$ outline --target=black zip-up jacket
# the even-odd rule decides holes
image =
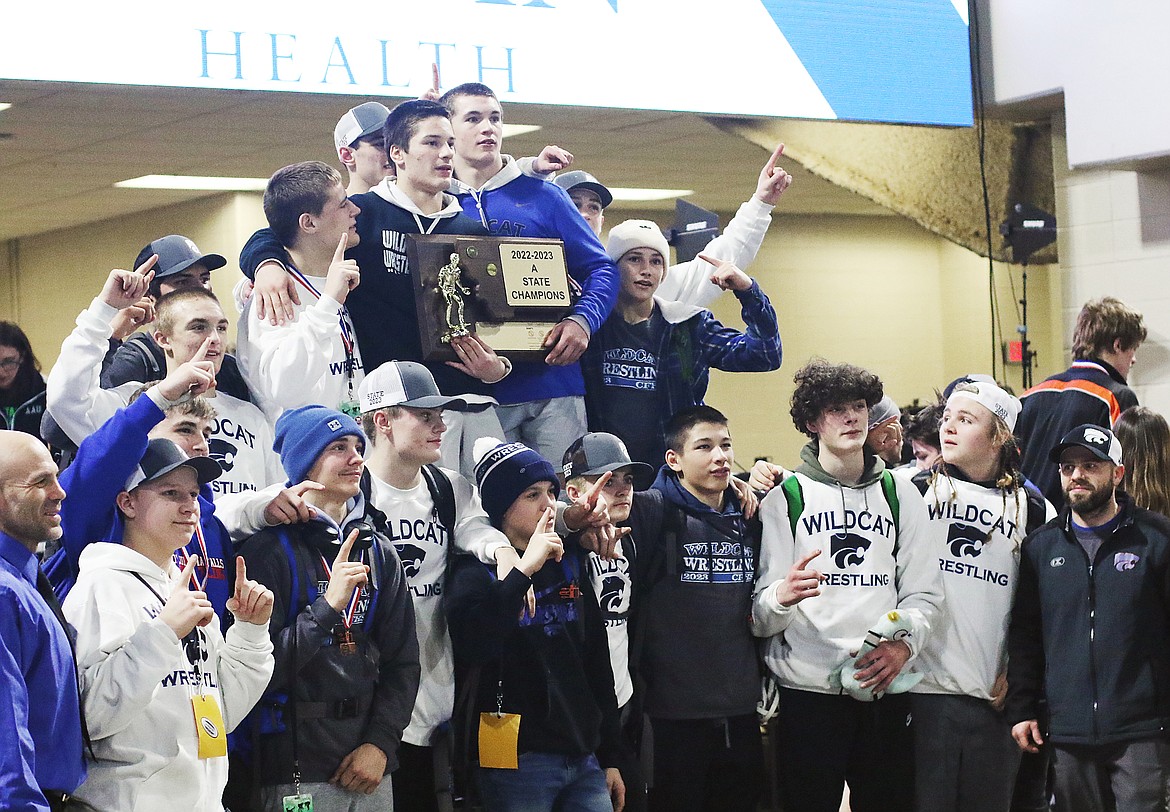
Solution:
[[[253,744],[259,755],[258,776],[264,786],[292,781],[294,726],[302,781],[327,782],[349,753],[365,742],[373,744],[387,754],[386,775],[398,766],[397,753],[402,733],[409,722],[420,679],[419,656],[412,603],[400,559],[384,532],[385,522],[381,513],[367,505],[364,518],[377,528],[374,545],[364,560],[372,564],[373,589],[362,589],[351,633],[357,648],[351,655],[342,652],[337,634],[342,628],[342,617],[324,598],[328,577],[323,566],[320,548],[310,537],[321,533],[325,524],[315,521],[265,529],[250,538],[239,551],[248,563],[248,575],[275,593],[270,632],[274,646],[275,667],[268,691],[257,706],[259,739]],[[287,535],[294,560],[290,559],[280,536]],[[287,697],[291,694],[297,701],[295,721]]]
[[[1068,509],[1028,537],[1023,546],[1016,598],[1009,633],[1007,717],[1013,723],[1037,718],[1040,695],[1047,697],[1050,719],[1048,737],[1057,744],[1101,745],[1163,736],[1170,718],[1170,519],[1132,505],[1123,494],[1117,494],[1122,514],[1116,530],[1100,547],[1092,563],[1073,534]]]

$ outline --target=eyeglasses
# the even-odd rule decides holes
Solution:
[[[23,359],[19,358],[7,358],[9,359],[0,360],[0,370],[8,370],[18,368],[23,363]]]
[[[1082,472],[1088,475],[1093,475],[1105,469],[1106,463],[1100,460],[1090,460],[1074,463],[1059,463],[1058,467],[1062,476],[1071,478],[1078,467]]]

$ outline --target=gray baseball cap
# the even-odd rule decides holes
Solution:
[[[630,469],[634,476],[636,490],[644,490],[652,483],[655,472],[650,465],[632,460],[623,441],[613,434],[602,432],[593,432],[578,438],[565,452],[562,463],[562,472],[566,481],[581,476],[595,476],[625,468]]]
[[[335,127],[334,138],[336,148],[349,147],[361,138],[380,131],[385,123],[390,111],[386,106],[378,102],[370,101],[357,106],[351,109],[340,119]]]
[[[169,235],[153,241],[141,250],[135,261],[134,268],[138,267],[153,255],[159,255],[154,268],[155,279],[161,279],[178,273],[199,262],[210,271],[215,270],[226,265],[226,260],[221,254],[203,254],[193,241],[182,235]]]
[[[567,192],[571,192],[575,188],[587,189],[597,194],[600,199],[603,208],[607,208],[612,202],[613,194],[591,174],[581,170],[573,170],[557,176],[554,180],[555,184],[559,186]]]
[[[362,414],[393,406],[402,406],[414,408],[435,408],[447,410],[477,412],[488,408],[494,401],[484,403],[472,396],[464,397],[449,397],[441,394],[430,370],[418,362],[402,361],[391,361],[382,364],[364,377],[359,387],[360,410]]]

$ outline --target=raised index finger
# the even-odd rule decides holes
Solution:
[[[348,231],[342,232],[339,243],[335,251],[332,262],[335,264],[343,260],[347,245],[348,239]]]
[[[585,495],[586,501],[591,505],[596,503],[597,496],[606,486],[612,477],[613,472],[604,472],[587,491]]]
[[[334,567],[339,563],[344,563],[349,561],[353,546],[359,535],[359,531],[355,528],[342,544],[337,555],[334,562]]]
[[[537,533],[546,533],[550,532],[554,524],[555,516],[555,510],[552,508],[546,508],[539,519],[535,529]]]
[[[435,93],[438,94],[440,87],[440,73],[438,64],[436,62],[432,62],[432,87]]]
[[[822,551],[818,549],[812,552],[797,562],[796,567],[797,569],[802,570],[807,569],[812,560],[813,560],[820,555]]]
[[[236,590],[238,593],[247,579],[246,564],[244,557],[241,555],[236,558],[237,563],[236,570]]]
[[[784,146],[782,142],[773,152],[765,166],[765,170],[766,174],[771,175],[777,161],[783,154]]]
[[[155,264],[159,258],[158,254],[153,254],[135,270],[136,272],[145,275]]]
[[[199,557],[194,555],[189,557],[181,572],[180,578],[175,587],[174,592],[177,593],[188,589],[192,579],[195,567],[199,561]]]
[[[191,360],[194,361],[202,361],[206,360],[208,350],[212,341],[212,337],[210,335],[201,345]]]

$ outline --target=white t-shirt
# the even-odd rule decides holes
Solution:
[[[629,572],[629,562],[624,555],[623,542],[618,542],[615,559],[606,559],[592,552],[588,553],[587,568],[593,589],[599,603],[608,639],[611,663],[615,682],[615,695],[619,709],[624,706],[632,699],[633,685],[629,670],[629,628],[628,623],[631,601],[631,582]]]
[[[386,515],[389,539],[395,546],[403,566],[414,605],[421,671],[420,685],[410,723],[403,734],[403,741],[418,746],[430,746],[434,729],[450,719],[454,705],[454,669],[452,647],[441,599],[450,540],[440,521],[425,480],[420,474],[417,485],[407,490],[396,488],[371,473],[372,504]],[[441,469],[451,481],[456,507],[455,536],[459,549],[471,553],[484,562],[492,562],[497,548],[508,543],[506,537],[490,525],[475,490],[464,477],[449,469]]]

